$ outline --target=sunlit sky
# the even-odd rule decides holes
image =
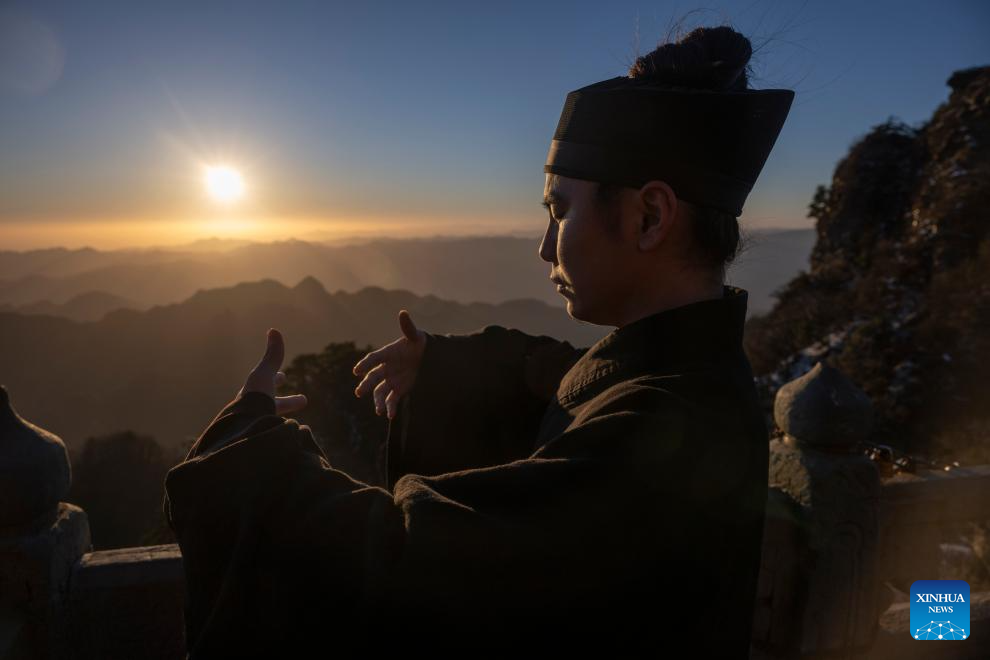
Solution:
[[[700,5],[682,2],[289,2],[35,2],[0,2],[0,249],[90,245],[99,248],[186,242],[207,237],[316,240],[342,237],[543,232],[547,215],[540,206],[547,149],[567,91],[627,72],[630,63],[664,39],[675,21]],[[947,78],[955,70],[990,63],[990,3],[981,0],[936,2],[822,0],[813,2],[716,2],[687,15],[683,29],[728,22],[754,42],[752,88],[794,88],[795,104],[740,219],[750,227],[813,227],[805,212],[816,185],[828,182],[837,161],[857,138],[892,115],[912,124],[925,120],[948,96]],[[245,184],[238,199],[221,199],[205,185],[205,167],[231,167]]]

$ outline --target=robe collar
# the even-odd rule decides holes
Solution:
[[[588,349],[563,377],[557,391],[557,399],[563,404],[573,402],[594,385],[602,385],[640,375],[672,374],[702,368],[742,352],[742,340],[748,300],[748,291],[724,284],[722,298],[701,301],[655,313],[615,329]]]

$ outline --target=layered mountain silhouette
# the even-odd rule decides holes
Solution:
[[[526,298],[493,305],[488,303],[463,304],[430,295],[420,297],[408,291],[367,287],[353,293],[328,293],[315,277],[306,277],[290,288],[270,278],[229,287],[198,291],[184,302],[141,310],[116,310],[93,322],[78,322],[55,316],[0,312],[0,382],[7,386],[18,412],[25,418],[60,435],[71,448],[87,436],[125,430],[153,435],[164,447],[174,447],[199,434],[225,402],[231,399],[263,352],[267,328],[278,327],[286,336],[286,365],[296,354],[319,352],[330,342],[354,342],[359,348],[375,349],[399,337],[398,311],[407,308],[420,329],[435,333],[467,333],[493,323],[571,341],[576,346],[591,345],[613,328],[575,322],[564,309]]]
[[[111,311],[119,309],[135,309],[141,307],[138,303],[119,296],[100,291],[92,291],[74,296],[63,303],[54,303],[47,300],[15,306],[7,304],[0,304],[0,311],[14,311],[23,314],[39,314],[64,317],[70,319],[80,321],[93,321],[98,320]]]
[[[55,248],[22,252],[0,252],[0,309],[65,316],[77,320],[96,320],[116,306],[141,309],[183,301],[198,290],[232,286],[240,282],[271,278],[290,285],[309,275],[319,280],[328,291],[356,291],[367,286],[405,290],[468,304],[474,302],[498,303],[529,297],[559,308],[565,304],[548,279],[550,266],[537,256],[540,236],[525,238],[507,236],[421,239],[379,239],[355,243],[322,244],[296,240],[262,243],[210,240],[176,248],[100,251],[89,248],[75,249]],[[750,291],[750,312],[768,311],[773,290],[806,266],[814,237],[812,230],[752,232],[747,248],[729,271],[729,281]],[[95,291],[105,295],[100,301],[92,298]]]

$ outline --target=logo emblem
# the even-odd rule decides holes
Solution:
[[[960,580],[918,580],[911,585],[911,636],[917,640],[927,640],[944,641],[969,639],[970,631],[970,588],[967,582]]]

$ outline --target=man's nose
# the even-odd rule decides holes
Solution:
[[[556,238],[554,226],[551,222],[548,226],[539,248],[539,255],[542,260],[556,264]]]

